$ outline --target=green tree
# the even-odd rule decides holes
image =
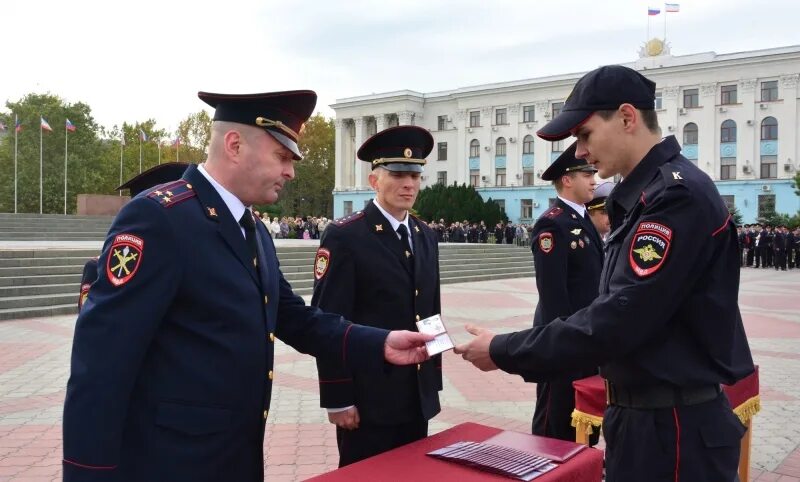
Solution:
[[[742,224],[742,215],[739,211],[737,207],[734,205],[729,206],[729,211],[736,226],[741,226]]]
[[[454,184],[449,186],[435,184],[424,189],[420,192],[414,207],[416,211],[422,219],[427,221],[443,219],[447,222],[462,221],[477,222],[484,221],[488,228],[500,221],[508,221],[507,216],[497,203],[490,199],[484,201],[478,192],[471,186]]]
[[[799,196],[800,196],[800,172],[797,172],[794,177],[793,180],[793,186],[795,190],[795,194]]]
[[[175,154],[179,151],[181,162],[199,162],[205,159],[208,146],[210,141],[212,120],[209,115],[204,109],[198,112],[191,114],[181,121],[176,132],[176,138],[180,140],[180,145],[173,145],[174,138],[170,140],[171,151],[170,160],[175,160]]]
[[[333,121],[324,117],[320,114],[316,114],[307,121],[298,145],[304,159],[295,163],[295,179],[285,185],[278,204],[280,211],[283,215],[318,216],[332,216],[332,191],[334,186],[335,132]]]

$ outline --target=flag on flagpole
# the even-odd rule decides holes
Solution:
[[[46,130],[49,132],[52,132],[52,129],[48,122],[42,117],[40,117],[40,125],[41,129]]]
[[[674,3],[665,3],[665,12],[679,12],[680,10],[680,4]]]
[[[17,133],[21,132],[22,128],[22,125],[19,120],[15,115],[15,133]]]
[[[648,15],[651,16],[656,16],[660,14],[660,8],[648,7]]]
[[[147,142],[148,138],[147,134],[141,129],[140,130],[140,140],[146,142]]]
[[[1,121],[0,122],[0,132],[4,132],[8,129],[7,128],[6,124]]]
[[[68,119],[66,119],[65,126],[67,131],[71,132],[75,132],[76,130],[76,126]]]
[[[173,147],[178,147],[182,144],[181,143],[180,137],[176,137],[173,141],[172,144]]]

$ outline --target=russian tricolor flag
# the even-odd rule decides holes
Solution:
[[[50,132],[52,132],[52,129],[48,122],[42,117],[40,117],[40,123],[41,129],[46,130]]]
[[[21,132],[22,128],[22,125],[17,117],[15,117],[15,132],[17,133]]]
[[[648,15],[651,16],[655,16],[660,14],[660,8],[648,7]]]
[[[676,3],[665,3],[665,11],[668,12],[679,12],[680,10],[680,5]]]
[[[66,119],[65,126],[67,131],[72,132],[74,132],[76,129],[75,125],[68,119]]]
[[[141,129],[140,130],[140,140],[146,142],[147,142],[148,138],[147,134]]]

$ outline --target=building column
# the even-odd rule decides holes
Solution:
[[[375,117],[376,125],[376,133],[386,129],[387,123],[387,119],[385,114],[377,114],[373,117]]]
[[[782,92],[783,104],[782,111],[789,114],[782,118],[778,117],[779,148],[778,151],[778,178],[793,178],[797,171],[796,170],[798,165],[797,134],[796,128],[782,128],[782,125],[795,127],[797,120],[797,98],[798,74],[780,76],[780,84]],[[791,166],[789,172],[784,168],[787,163]]]
[[[362,116],[358,118],[354,119],[355,137],[355,141],[353,154],[349,162],[354,162],[354,175],[353,186],[357,189],[363,188],[363,184],[364,174],[366,167],[365,163],[358,158],[357,155],[358,150],[364,142],[364,136],[365,120]]]
[[[455,113],[454,125],[457,131],[457,140],[451,152],[448,145],[448,162],[452,167],[452,179],[448,179],[448,183],[469,184],[469,167],[468,163],[469,149],[469,143],[472,139],[467,135],[466,128],[466,121],[467,111],[464,109],[458,109]]]
[[[507,107],[507,117],[509,125],[509,137],[507,138],[506,155],[506,173],[508,186],[522,186],[521,147],[519,115],[520,108],[520,104],[512,104]],[[514,142],[510,142],[513,137]]]
[[[552,150],[552,143],[540,138],[536,134],[536,130],[542,127],[548,123],[550,119],[550,103],[546,101],[535,102],[535,116],[536,126],[527,132],[534,136],[534,185],[538,186],[547,185],[551,185],[550,181],[545,181],[540,178],[541,174],[550,166],[550,154]],[[547,209],[547,202],[540,202],[540,205]]]
[[[335,133],[335,149],[334,153],[335,163],[335,177],[334,190],[340,190],[343,186],[344,168],[344,164],[346,157],[344,150],[343,137],[343,119],[336,118],[334,119]]]
[[[714,181],[720,178],[719,146],[717,142],[722,121],[717,122],[717,109],[716,105],[717,93],[717,83],[710,83],[700,85],[700,104],[702,107],[700,115],[701,119],[698,123],[698,133],[699,137],[698,154],[698,167],[708,174]]]
[[[744,106],[751,106],[750,111],[745,113],[746,121],[741,124],[737,123],[737,170],[736,175],[737,179],[751,180],[760,178],[760,120],[757,115],[756,92],[757,79],[743,79],[738,82],[738,102]],[[757,213],[757,198],[746,198],[755,205]],[[744,172],[745,166],[750,169],[749,173]]]

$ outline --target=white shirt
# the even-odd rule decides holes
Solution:
[[[408,223],[409,218],[407,210],[405,217],[402,221],[398,221],[395,217],[390,214],[378,203],[377,199],[372,201],[379,210],[389,222],[398,239],[402,239],[401,235],[397,231],[400,225],[404,225],[409,235],[408,238],[412,253],[413,253],[413,238],[411,235],[410,227]]]
[[[243,204],[238,198],[219,183],[206,171],[203,164],[198,164],[198,170],[209,182],[214,188],[220,196],[230,212],[232,214],[237,225],[239,225],[239,221],[248,207]],[[240,230],[243,236],[246,237],[244,230],[240,225]]]
[[[576,211],[582,218],[586,216],[585,215],[586,209],[584,204],[578,204],[564,198],[560,196],[556,196],[565,203]]]

